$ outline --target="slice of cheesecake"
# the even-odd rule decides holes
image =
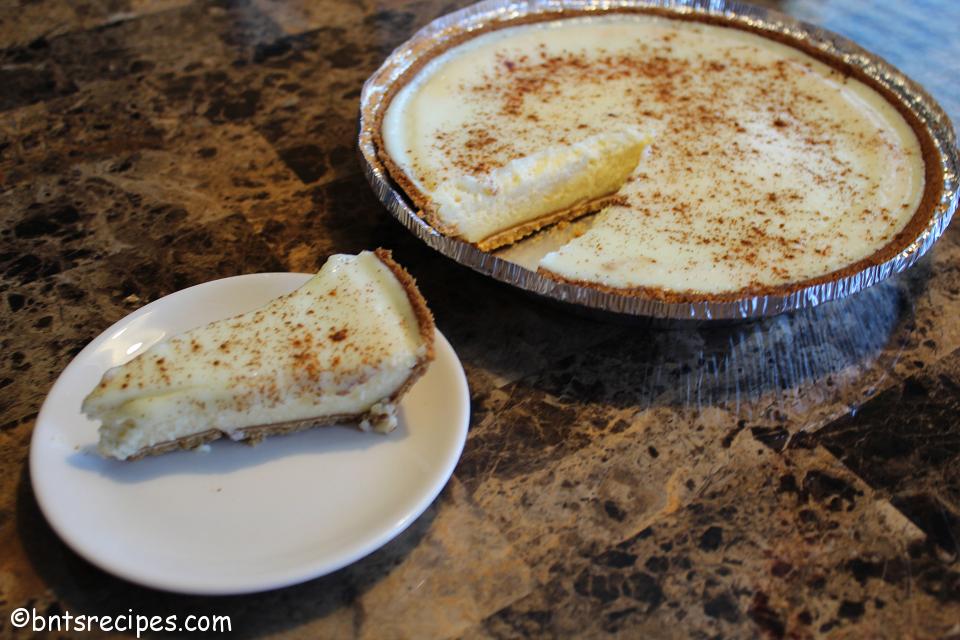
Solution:
[[[575,143],[561,143],[509,161],[502,166],[477,175],[465,173],[442,182],[432,194],[432,202],[424,211],[431,224],[475,244],[483,250],[491,250],[514,242],[550,224],[599,210],[623,185],[637,166],[643,151],[650,141],[648,135],[633,127],[624,128],[594,135]]]
[[[97,387],[84,400],[82,410],[88,417],[101,421],[99,451],[103,456],[129,460],[181,448],[192,448],[221,437],[256,442],[266,436],[297,431],[320,425],[354,423],[364,430],[388,432],[396,426],[396,403],[423,373],[432,359],[435,329],[431,313],[409,274],[383,250],[331,257],[311,280],[295,291],[274,300],[260,309],[202,326],[160,342],[127,363],[108,370]]]

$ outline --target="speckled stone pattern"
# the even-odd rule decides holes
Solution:
[[[360,85],[390,51],[422,24],[460,5],[442,0],[192,2],[188,0],[9,0],[0,5],[0,494],[0,636],[19,637],[7,620],[15,607],[79,614],[227,614],[238,636],[404,638],[606,637],[960,637],[960,230],[955,226],[915,269],[847,300],[749,325],[649,327],[605,324],[538,301],[453,264],[420,245],[380,207],[361,175],[354,142]],[[316,269],[329,254],[387,246],[415,276],[468,372],[474,409],[465,453],[446,491],[403,535],[368,557],[332,575],[295,587],[256,596],[204,599],[152,592],[104,574],[68,550],[45,523],[32,494],[26,461],[36,413],[50,385],[74,354],[108,325],[151,300],[196,283],[240,273]],[[949,0],[857,2],[853,0],[789,0],[770,4],[854,37],[924,82],[955,118],[959,116],[960,5]]]

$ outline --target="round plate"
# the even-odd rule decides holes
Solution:
[[[932,97],[917,84],[889,64],[844,37],[769,9],[730,0],[531,0],[485,0],[434,20],[397,48],[364,84],[360,101],[359,146],[367,179],[388,211],[424,243],[461,264],[520,289],[594,313],[677,320],[739,320],[763,317],[803,308],[851,295],[915,264],[943,233],[958,206],[960,160],[951,121]],[[935,148],[933,162],[938,162],[943,175],[943,193],[928,224],[901,252],[885,262],[868,267],[848,276],[810,285],[778,295],[750,296],[734,300],[675,302],[563,283],[540,274],[537,269],[538,258],[571,238],[560,229],[536,234],[511,247],[491,253],[438,232],[418,215],[403,192],[394,184],[377,155],[375,124],[388,106],[388,98],[409,70],[421,63],[438,47],[495,23],[508,23],[539,14],[557,14],[568,9],[583,12],[615,10],[619,8],[652,10],[679,16],[700,15],[804,43],[828,57],[857,68],[886,88],[903,109],[909,110],[928,131]],[[575,233],[572,224],[566,232]]]
[[[104,570],[145,586],[193,594],[237,594],[287,586],[334,571],[372,552],[401,532],[426,509],[447,482],[462,451],[469,422],[469,394],[461,363],[445,338],[437,332],[435,362],[402,400],[398,429],[386,436],[349,427],[328,427],[272,438],[252,447],[221,439],[201,451],[181,451],[131,462],[108,460],[96,455],[97,424],[80,413],[81,402],[108,368],[123,363],[166,336],[258,307],[304,284],[309,274],[271,273],[233,277],[199,285],[159,299],[119,321],[89,344],[68,366],[52,388],[40,412],[31,443],[30,472],[38,503],[54,530],[76,552]]]

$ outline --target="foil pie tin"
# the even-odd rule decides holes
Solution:
[[[649,318],[685,320],[741,320],[758,318],[810,307],[854,294],[914,265],[945,231],[957,207],[960,166],[955,133],[947,115],[924,89],[888,63],[841,36],[774,11],[724,0],[533,0],[526,2],[487,0],[434,20],[397,48],[365,83],[361,95],[359,146],[366,177],[388,211],[424,243],[457,262],[524,291],[589,310]],[[939,161],[943,174],[943,194],[928,224],[906,248],[887,261],[825,283],[807,286],[782,295],[747,296],[737,300],[676,302],[613,293],[556,281],[535,272],[538,258],[566,240],[564,229],[545,230],[505,249],[487,253],[466,242],[443,235],[418,216],[406,195],[394,184],[377,156],[373,127],[388,104],[386,98],[410,67],[451,39],[495,23],[508,22],[534,14],[559,13],[566,10],[593,11],[647,7],[679,16],[692,15],[717,16],[724,20],[806,43],[824,54],[858,68],[885,87],[927,128],[935,145],[934,161]]]

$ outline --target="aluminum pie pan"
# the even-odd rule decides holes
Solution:
[[[434,20],[393,51],[378,70],[364,83],[360,103],[359,147],[365,175],[385,208],[421,241],[460,264],[525,291],[588,310],[648,318],[687,320],[741,320],[759,318],[806,308],[852,295],[913,266],[946,230],[957,207],[960,166],[955,132],[946,113],[922,87],[879,57],[840,35],[771,10],[727,0],[531,0],[526,2],[486,0]],[[727,22],[798,41],[828,57],[854,67],[888,90],[929,133],[934,153],[942,168],[943,190],[929,222],[907,247],[886,261],[825,283],[813,284],[782,294],[743,297],[735,300],[701,300],[677,302],[611,292],[550,279],[521,261],[504,258],[504,251],[488,252],[437,231],[417,214],[406,195],[395,185],[377,155],[374,127],[388,104],[387,98],[407,71],[445,43],[479,29],[535,15],[560,15],[565,11],[585,12],[652,8],[662,15],[716,17]],[[542,231],[532,238],[544,237]]]

